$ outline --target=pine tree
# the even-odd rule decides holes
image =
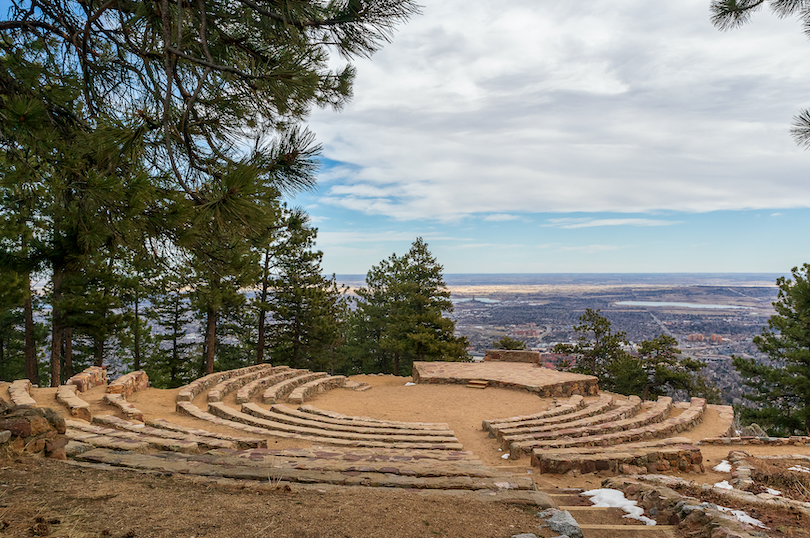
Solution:
[[[422,238],[417,238],[403,257],[393,254],[367,273],[365,287],[358,289],[357,313],[352,318],[354,324],[353,337],[362,371],[392,372],[396,375],[410,375],[413,361],[460,360],[466,359],[468,343],[465,337],[454,337],[455,322],[445,315],[452,312],[452,303],[442,275],[442,267],[431,253]]]

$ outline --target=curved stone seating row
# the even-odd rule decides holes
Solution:
[[[237,447],[237,443],[233,441],[196,435],[149,426],[139,423],[126,420],[110,415],[93,416],[93,423],[107,428],[160,438],[193,442],[199,446],[206,449],[232,449]]]
[[[566,454],[554,453],[541,455],[536,461],[541,473],[562,474],[573,471],[584,473],[603,471],[626,474],[653,473],[675,470],[690,472],[704,472],[701,450],[690,442],[668,444],[663,446],[631,447],[622,444],[616,451],[585,452]]]
[[[76,385],[78,392],[85,392],[99,385],[107,383],[106,367],[91,366],[68,379],[66,383],[68,385]]]
[[[529,429],[528,433],[518,433],[507,435],[508,430],[502,431],[503,436],[502,443],[506,449],[514,442],[549,439],[560,437],[581,437],[592,435],[603,434],[645,426],[652,423],[664,420],[669,414],[672,408],[672,398],[663,396],[649,408],[645,411],[635,414],[631,411],[619,413],[611,417],[607,414],[591,417],[594,421],[607,416],[608,420],[585,424],[573,427],[565,427],[561,429],[551,430],[548,426],[539,431],[535,428]],[[632,404],[629,400],[628,407]],[[522,432],[527,430],[518,430]]]
[[[289,370],[289,366],[280,366],[276,367],[266,364],[266,368],[253,371],[237,376],[227,378],[221,381],[208,391],[207,397],[207,401],[222,401],[223,397],[228,394],[241,388],[245,385],[253,381],[267,376],[271,376],[276,373]]]
[[[77,455],[77,460],[149,471],[156,471],[264,482],[295,483],[439,490],[467,490],[480,491],[487,496],[495,496],[503,493],[514,499],[521,493],[536,501],[533,495],[540,495],[530,477],[492,474],[485,469],[459,469],[454,473],[451,468],[447,474],[437,474],[435,468],[422,473],[418,464],[400,461],[389,461],[383,466],[364,463],[341,462],[342,454],[336,453],[337,458],[326,455],[311,465],[302,464],[302,458],[296,458],[290,464],[285,461],[285,457],[266,450],[250,451],[246,454],[232,455],[223,451],[202,455],[173,453],[145,454],[125,453],[99,448]]]
[[[372,447],[389,446],[399,448],[441,449],[450,450],[460,450],[462,446],[455,437],[438,437],[394,435],[385,436],[348,432],[329,431],[318,428],[301,427],[256,417],[235,410],[219,402],[212,402],[208,405],[210,413],[221,418],[264,429],[271,435],[280,435],[317,442],[350,446],[361,446]]]
[[[380,426],[388,428],[401,428],[408,429],[417,428],[425,430],[449,430],[449,425],[445,423],[406,422],[398,421],[392,421],[368,417],[344,415],[336,412],[318,409],[310,405],[303,405],[298,407],[298,411],[310,415],[316,415],[323,418],[319,420],[330,419],[336,423],[342,423],[372,426]]]
[[[555,417],[573,412],[583,408],[586,404],[582,395],[573,395],[564,402],[550,407],[545,411],[530,415],[521,415],[500,419],[482,421],[482,429],[489,431],[491,436],[495,436],[493,426],[502,423],[511,423]]]
[[[92,418],[90,411],[90,405],[85,401],[77,396],[77,385],[62,385],[57,388],[55,397],[58,402],[68,408],[72,417],[88,421]]]
[[[126,401],[123,393],[106,393],[103,398],[104,402],[119,409],[122,414],[130,420],[136,420],[142,422],[144,421],[143,413],[133,405]]]
[[[269,364],[260,364],[232,370],[220,372],[216,372],[197,379],[181,388],[176,397],[176,402],[190,402],[198,395],[216,385],[224,379],[235,377],[251,372],[271,367]]]
[[[654,423],[643,427],[599,435],[594,435],[575,438],[563,438],[517,442],[513,442],[510,446],[510,457],[515,460],[523,454],[531,453],[532,449],[554,449],[570,447],[607,446],[640,441],[670,436],[692,428],[702,420],[706,405],[705,399],[699,398],[692,398],[689,407],[678,416],[669,418],[661,422]]]
[[[33,384],[27,379],[19,379],[12,382],[8,389],[9,395],[14,409],[28,409],[37,407],[36,401],[31,397],[30,392]]]
[[[320,392],[323,392],[344,386],[346,382],[346,377],[341,375],[336,376],[330,376],[316,379],[300,385],[293,390],[287,398],[290,403],[297,404],[302,404],[307,399]]]
[[[329,375],[324,372],[310,372],[305,370],[299,375],[290,378],[271,386],[265,390],[262,396],[262,402],[272,404],[276,403],[294,390],[298,386],[313,380],[327,377]]]
[[[257,393],[264,390],[268,387],[290,378],[294,377],[305,372],[305,370],[291,369],[288,367],[277,367],[281,369],[270,375],[256,379],[239,388],[236,395],[236,403],[241,404],[249,402]]]
[[[109,383],[106,389],[106,393],[111,394],[121,394],[124,399],[130,396],[135,392],[145,390],[149,387],[149,380],[146,372],[142,370],[138,370],[126,374]]]
[[[525,420],[511,421],[508,419],[484,421],[488,425],[488,429],[491,437],[498,437],[498,432],[504,429],[516,428],[523,426],[535,426],[557,424],[568,422],[588,417],[605,412],[613,406],[614,397],[610,394],[602,393],[596,401],[592,402],[583,408],[566,414],[556,416],[541,418],[529,418]]]
[[[308,405],[300,406],[297,410],[282,404],[276,404],[270,407],[275,412],[307,420],[314,420],[320,423],[344,426],[354,428],[358,427],[381,428],[392,430],[418,430],[427,435],[454,435],[448,424],[413,422],[388,421],[377,419],[368,419],[364,417],[354,417],[317,409]]]
[[[450,430],[442,430],[422,429],[417,426],[411,429],[395,428],[386,428],[378,425],[370,426],[355,424],[342,424],[329,421],[319,420],[317,416],[300,412],[296,410],[280,404],[273,405],[269,411],[253,403],[242,404],[242,412],[256,417],[301,427],[316,428],[328,431],[364,433],[378,435],[388,435],[425,436],[452,438],[456,442],[454,432]]]
[[[148,448],[178,452],[196,452],[200,449],[196,442],[185,440],[162,438],[93,425],[82,421],[66,419],[66,437],[71,440],[97,446],[111,447],[110,441],[116,442],[115,449],[134,450],[143,451],[143,444]],[[130,441],[122,445],[118,441]],[[125,448],[129,445],[139,448]]]
[[[636,396],[630,396],[626,400],[618,402],[616,406],[609,410],[584,418],[552,424],[530,425],[521,425],[520,427],[500,429],[497,433],[498,441],[506,445],[512,441],[525,440],[531,438],[535,435],[543,436],[544,432],[557,432],[561,430],[572,431],[582,427],[587,427],[619,420],[636,415],[642,407],[642,400]]]
[[[154,419],[146,422],[146,425],[153,428],[186,434],[207,439],[215,439],[230,442],[238,449],[267,448],[267,439],[248,437],[219,433],[201,429],[189,427],[173,423],[164,419]]]

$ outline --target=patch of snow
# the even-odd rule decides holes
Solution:
[[[508,453],[501,455],[502,460],[503,459],[508,459],[510,456],[510,454]]]
[[[732,514],[738,521],[758,527],[765,529],[769,529],[761,521],[750,516],[745,512],[741,510],[733,510],[733,509],[721,506],[717,506],[717,509],[723,512]]]
[[[582,495],[589,496],[596,507],[619,507],[627,513],[624,517],[638,520],[643,522],[649,526],[656,525],[655,521],[643,515],[644,511],[641,507],[637,506],[637,501],[626,499],[622,491],[611,489],[604,488],[600,489],[596,489],[583,492]]]
[[[727,480],[723,480],[722,482],[716,483],[715,482],[714,487],[718,487],[717,488],[730,490],[733,489],[733,486],[729,484]]]
[[[411,382],[407,382],[406,381],[405,386],[414,386],[417,384],[412,382]]]
[[[788,470],[796,471],[806,473],[810,473],[810,468],[804,467],[806,466],[797,465],[796,466],[790,467]]]
[[[781,495],[781,491],[766,487],[766,492],[772,495]]]
[[[730,463],[726,460],[722,460],[719,464],[713,467],[713,470],[719,472],[731,472],[732,468]]]

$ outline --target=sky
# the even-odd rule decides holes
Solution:
[[[452,0],[422,0],[422,13],[400,27],[389,44],[371,58],[354,61],[357,71],[353,100],[340,111],[317,109],[307,119],[324,151],[317,191],[296,195],[289,203],[306,209],[319,229],[317,245],[324,253],[323,268],[326,273],[361,274],[393,253],[404,254],[416,237],[423,237],[447,273],[754,272],[783,273],[810,260],[810,152],[798,147],[788,133],[793,116],[810,104],[810,43],[797,19],[779,19],[765,9],[743,28],[721,33],[709,21],[709,1],[585,0],[580,2]]]

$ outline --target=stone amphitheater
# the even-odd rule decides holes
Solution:
[[[733,437],[733,409],[709,404],[699,397],[682,403],[663,396],[652,402],[599,391],[597,378],[550,370],[533,363],[497,360],[480,363],[414,363],[413,378],[386,376],[338,376],[266,364],[210,374],[176,390],[152,389],[144,371],[132,372],[108,383],[104,368],[90,367],[57,389],[33,387],[27,379],[0,386],[5,411],[0,418],[0,442],[7,453],[37,453],[75,465],[194,476],[215,482],[250,482],[299,487],[390,488],[457,495],[488,502],[518,503],[570,513],[586,536],[638,533],[676,536],[691,528],[691,536],[702,536],[688,525],[689,514],[649,503],[668,497],[659,487],[653,495],[643,477],[667,475],[675,479],[710,483],[724,479],[710,468],[726,456],[731,445],[756,443],[760,447],[807,445],[805,437],[769,442]],[[580,492],[599,487],[603,480],[631,496],[645,496],[660,525],[648,528],[626,519],[620,509],[594,507]],[[394,420],[392,414],[420,420]],[[704,535],[716,538],[713,525]],[[347,411],[364,408],[364,416]]]

